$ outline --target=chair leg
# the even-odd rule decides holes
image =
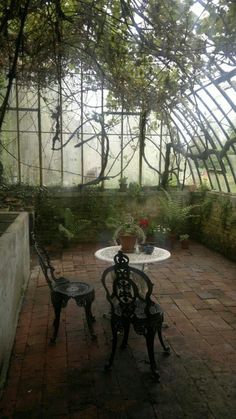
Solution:
[[[54,308],[55,316],[54,323],[53,321],[54,330],[52,338],[50,340],[51,343],[55,343],[57,337],[60,321],[60,317],[62,305],[62,300],[61,296],[56,293],[52,293],[51,296],[52,303]]]
[[[125,349],[127,346],[129,334],[130,327],[130,323],[129,321],[125,321],[124,323],[123,321],[124,330],[124,334],[122,342],[120,347],[121,349]]]
[[[158,382],[160,377],[158,370],[157,369],[156,360],[155,362],[154,348],[155,330],[152,329],[148,329],[146,336],[145,334],[147,348],[150,364],[151,370],[156,380],[157,378]]]
[[[159,340],[164,350],[164,353],[167,355],[171,354],[170,353],[170,347],[165,345],[164,340],[163,342],[162,332],[162,328],[161,326],[158,330],[158,334]]]
[[[90,303],[86,303],[85,308],[85,313],[88,326],[92,341],[97,339],[97,337],[94,332],[93,326],[93,322],[95,322],[95,318],[92,314],[91,310],[91,306],[92,302],[88,302]]]
[[[108,363],[104,366],[105,370],[110,370],[112,366],[114,359],[115,354],[117,345],[117,335],[118,329],[116,324],[112,321],[111,320],[112,336],[112,349],[110,357]]]

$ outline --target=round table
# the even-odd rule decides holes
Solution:
[[[146,264],[147,264],[159,262],[163,261],[167,259],[171,256],[170,252],[165,249],[156,247],[155,246],[152,254],[146,254],[142,252],[128,253],[126,254],[129,258],[129,263],[132,265],[138,265],[138,266],[142,265],[143,269]],[[95,257],[100,260],[112,263],[114,263],[114,257],[118,252],[121,248],[121,246],[109,246],[111,247],[107,247],[97,250],[95,253]]]

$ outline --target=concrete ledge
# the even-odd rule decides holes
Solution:
[[[21,307],[22,301],[29,277],[30,273],[30,260],[29,237],[29,218],[28,213],[24,212],[18,213],[0,213],[0,220],[6,220],[9,216],[9,223],[12,218],[12,223],[8,226],[0,237],[0,326],[0,389],[3,385],[6,377],[10,357],[14,340],[18,319],[19,312]]]

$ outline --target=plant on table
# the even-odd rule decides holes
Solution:
[[[123,251],[130,252],[134,251],[134,247],[137,241],[140,243],[144,243],[146,238],[145,234],[143,230],[130,214],[127,214],[122,221],[118,222],[118,225],[115,231],[113,238],[115,242],[119,241],[121,243]],[[126,242],[127,244],[123,243]]]

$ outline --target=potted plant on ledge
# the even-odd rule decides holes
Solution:
[[[129,178],[125,177],[121,177],[119,180],[119,184],[120,188],[119,191],[122,192],[126,192],[127,190],[127,179]]]

